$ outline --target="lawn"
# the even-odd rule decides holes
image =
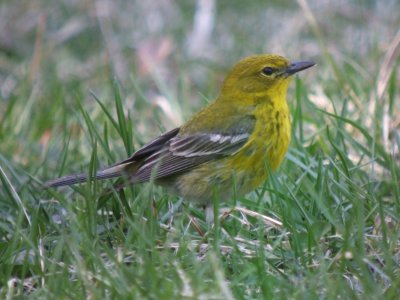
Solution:
[[[205,0],[196,2],[179,0],[145,1],[80,1],[21,0],[0,3],[0,299],[393,299],[400,294],[400,70],[400,1],[277,1]],[[88,174],[126,158],[151,139],[179,125],[217,96],[223,79],[230,67],[242,57],[257,53],[276,53],[294,60],[315,60],[317,65],[295,77],[287,94],[292,117],[292,141],[283,164],[255,192],[222,203],[213,199],[220,216],[212,226],[206,223],[203,208],[183,200],[150,183],[132,186],[104,198],[104,191],[112,187],[112,180],[46,190],[41,186],[46,180],[72,173],[84,172]]]

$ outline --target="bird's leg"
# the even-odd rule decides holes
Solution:
[[[214,222],[214,206],[212,202],[210,202],[206,204],[205,208],[205,212],[206,220],[207,224],[211,227],[211,226]]]

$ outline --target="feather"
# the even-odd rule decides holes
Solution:
[[[47,188],[50,187],[56,187],[86,182],[88,178],[87,174],[83,173],[78,174],[70,175],[59,178],[45,182],[44,186]],[[119,177],[123,175],[123,170],[125,169],[125,165],[114,166],[97,172],[93,179],[101,180],[106,179],[112,178]]]

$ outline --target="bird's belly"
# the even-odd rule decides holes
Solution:
[[[174,192],[191,202],[196,202],[200,204],[206,204],[212,201],[213,197],[217,197],[223,201],[227,200],[235,195],[235,177],[242,172],[239,170],[234,170],[228,167],[229,164],[227,158],[223,158],[218,160],[208,162],[198,166],[186,173],[181,174],[175,178],[174,182],[171,186]]]
[[[191,201],[205,204],[212,201],[213,197],[217,195],[221,202],[236,196],[241,196],[255,189],[267,178],[267,174],[265,162],[267,155],[266,147],[258,147],[253,152],[249,149],[244,149],[240,151],[233,156],[205,163],[197,167],[186,173],[184,173],[175,178],[173,186],[173,190],[179,195]]]

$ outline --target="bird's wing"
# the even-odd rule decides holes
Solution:
[[[243,116],[222,132],[217,131],[205,133],[197,133],[173,136],[163,147],[154,152],[144,159],[141,165],[130,179],[131,182],[144,182],[153,179],[158,179],[186,171],[205,162],[222,157],[234,154],[247,142],[250,135],[253,131],[255,123],[255,119],[248,116]]]

